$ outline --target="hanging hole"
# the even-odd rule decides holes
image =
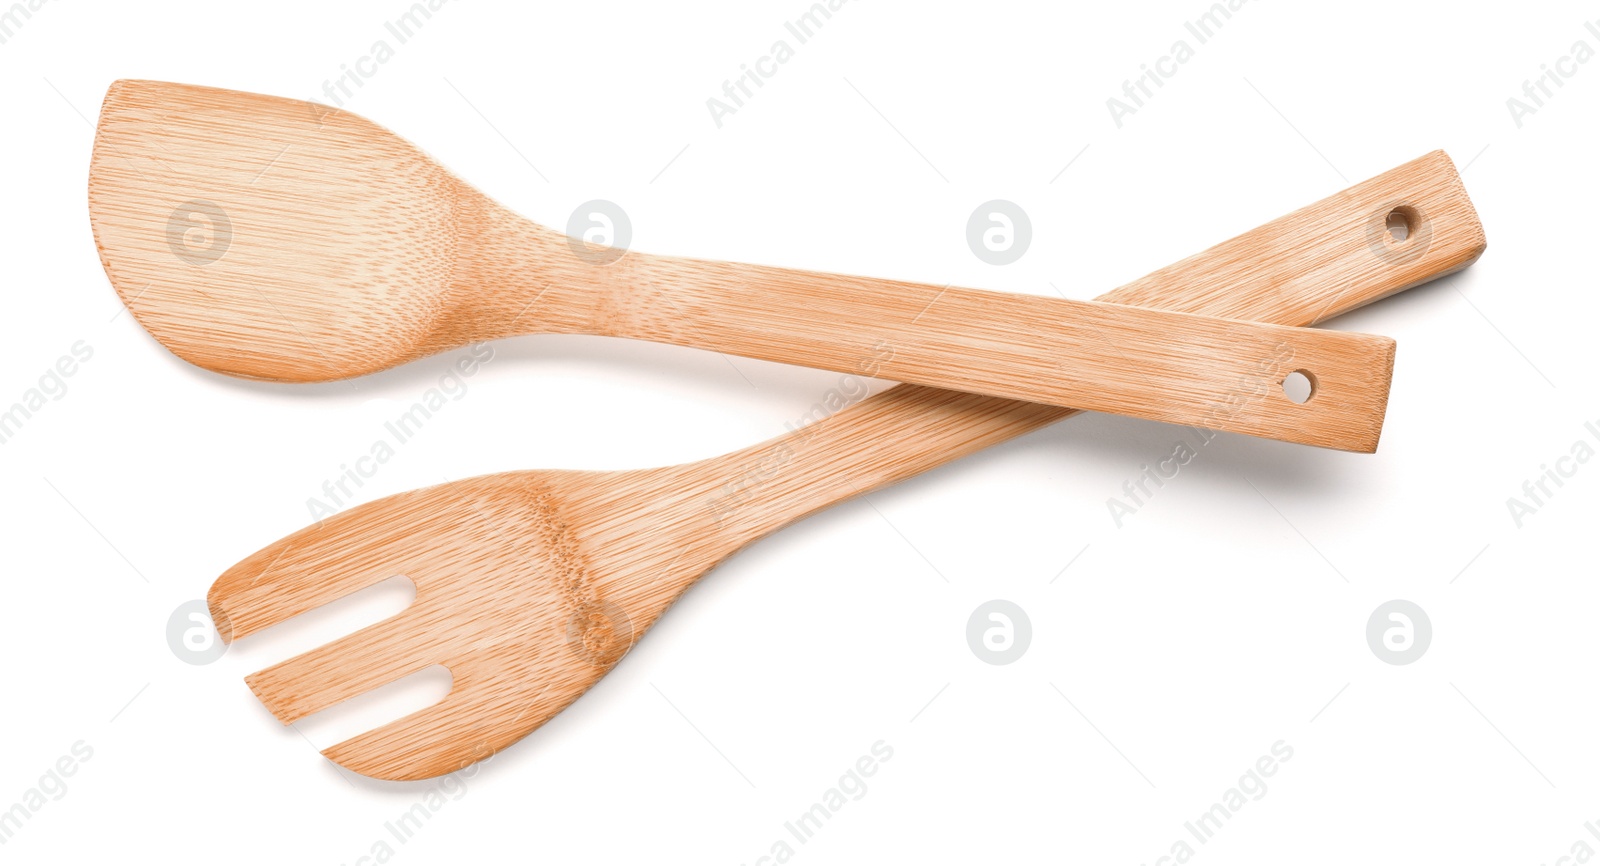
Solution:
[[[1284,394],[1291,401],[1297,404],[1304,404],[1313,396],[1315,389],[1315,378],[1306,370],[1297,370],[1288,374],[1281,383]]]
[[[1402,206],[1394,209],[1386,217],[1386,228],[1392,242],[1397,243],[1402,243],[1415,234],[1417,229],[1418,215],[1412,208]]]

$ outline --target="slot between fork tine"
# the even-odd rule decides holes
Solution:
[[[442,653],[408,611],[247,676],[245,681],[263,704],[284,724],[291,724],[301,718],[390,683],[440,662]]]

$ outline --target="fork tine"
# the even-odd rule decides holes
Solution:
[[[225,641],[241,638],[392,577],[424,572],[432,540],[452,528],[438,525],[430,509],[416,507],[420,498],[431,493],[432,488],[399,494],[348,510],[283,538],[234,565],[216,580],[207,596],[213,621]]]
[[[443,701],[323,750],[323,755],[343,767],[369,777],[399,781],[429,778],[456,771],[488,757],[521,736],[501,735],[488,738],[481,729],[484,715],[476,708],[484,702],[481,696],[474,698],[457,677],[450,693]]]
[[[448,630],[425,623],[413,608],[317,648],[291,658],[246,677],[247,684],[267,708],[286,725],[301,718],[436,664],[442,659],[440,644],[449,639]]]
[[[323,750],[323,755],[341,766],[369,777],[398,781],[424,779],[458,771],[489,758],[542,725],[574,699],[582,689],[558,696],[540,695],[531,702],[521,684],[494,681],[495,677],[474,676],[473,666],[468,662],[451,667],[454,680],[451,692],[443,701]]]
[[[370,777],[397,781],[423,779],[456,772],[488,759],[546,723],[594,685],[596,677],[553,665],[551,657],[539,652],[508,657],[494,651],[468,649],[442,662],[453,674],[452,688],[445,700],[325,749],[322,754],[341,766]]]

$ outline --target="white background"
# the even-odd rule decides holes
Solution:
[[[785,34],[805,3],[446,4],[403,46],[384,30],[406,3],[107,4],[50,0],[0,47],[4,107],[0,407],[20,398],[78,340],[94,355],[0,452],[5,587],[0,809],[9,808],[80,739],[94,755],[0,850],[6,862],[86,862],[142,849],[235,862],[354,863],[437,783],[387,784],[348,775],[316,752],[380,718],[316,718],[286,730],[254,700],[241,677],[340,631],[249,638],[210,666],[186,665],[166,645],[167,617],[236,560],[310,522],[306,502],[447,369],[448,355],[344,384],[252,385],[185,366],[122,312],[95,256],[84,188],[98,104],[115,78],[153,78],[308,98],[386,38],[396,52],[345,106],[392,128],[522,215],[561,228],[579,202],[605,197],[629,212],[636,249],[1018,291],[1087,298],[1438,147],[1452,153],[1486,226],[1490,249],[1470,271],[1341,318],[1333,327],[1392,335],[1400,345],[1387,426],[1377,455],[1350,455],[1223,434],[1119,530],[1105,501],[1182,436],[1180,428],[1102,415],[1078,418],[806,520],[732,558],[687,595],[616,671],[555,721],[489,762],[395,855],[399,862],[755,862],[876,741],[894,756],[796,857],[814,863],[1033,861],[1153,863],[1278,740],[1294,755],[1196,856],[1204,862],[1557,862],[1600,816],[1593,526],[1600,498],[1600,460],[1586,465],[1518,529],[1506,503],[1600,421],[1594,374],[1596,144],[1600,62],[1589,62],[1518,128],[1505,102],[1591,34],[1596,4],[1248,3],[1204,46],[1183,30],[1204,2],[942,4],[851,0],[719,130],[705,102]],[[359,492],[361,502],[447,479],[516,468],[627,468],[702,459],[779,434],[835,384],[838,376],[683,349],[592,338],[530,336],[496,344],[493,363]],[[994,197],[1016,201],[1032,217],[1034,245],[1015,265],[983,265],[963,239],[968,213]],[[1433,645],[1414,665],[1386,665],[1366,645],[1367,616],[1393,598],[1415,600],[1433,621]],[[1021,604],[1035,636],[1020,662],[992,667],[967,648],[966,618],[993,597]],[[1105,102],[1183,37],[1196,55],[1119,129]]]

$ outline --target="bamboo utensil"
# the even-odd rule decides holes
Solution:
[[[285,724],[436,663],[452,671],[453,687],[441,702],[325,750],[326,757],[358,773],[386,779],[418,779],[450,772],[495,753],[537,728],[599,680],[686,588],[739,548],[799,518],[1074,414],[1073,410],[902,384],[790,435],[717,458],[673,467],[619,472],[527,471],[484,476],[394,495],[341,513],[265,547],[221,575],[208,594],[210,609],[224,641],[236,640],[400,573],[416,583],[416,601],[395,616],[247,677],[254,694]],[[1103,295],[1105,301],[1296,325],[1311,325],[1472,263],[1485,247],[1482,228],[1448,157],[1437,151]],[[1404,241],[1391,238],[1385,224],[1398,213],[1410,229]]]
[[[160,82],[118,81],[108,91],[98,126],[89,186],[90,221],[112,285],[144,327],[175,354],[202,367],[237,376],[284,381],[317,381],[362,375],[467,343],[526,333],[583,333],[645,339],[846,372],[887,345],[877,373],[882,378],[1062,406],[1116,413],[1354,451],[1375,451],[1386,407],[1395,347],[1389,338],[1224,319],[1182,310],[1019,295],[636,253],[602,266],[566,236],[529,221],[488,199],[393,133],[350,113],[296,100]],[[1293,371],[1313,381],[1312,398],[1297,404],[1277,387]]]

